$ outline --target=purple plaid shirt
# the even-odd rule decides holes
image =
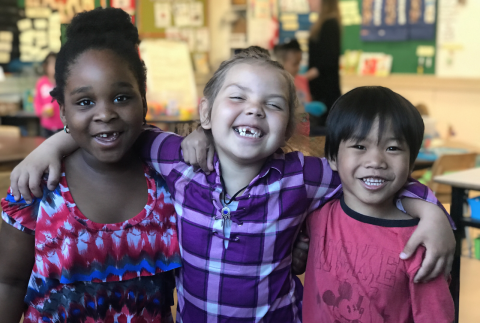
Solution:
[[[236,198],[238,202],[236,210],[231,213],[232,223],[228,249],[224,243],[221,196],[223,190],[220,178],[220,164],[215,158],[215,171],[208,175],[201,171],[195,172],[193,167],[184,163],[180,145],[183,138],[172,134],[155,131],[144,131],[142,157],[166,179],[178,217],[178,226],[180,249],[183,263],[176,276],[178,299],[177,322],[211,323],[230,322],[301,322],[301,303],[303,288],[298,279],[291,274],[292,249],[295,238],[307,214],[321,206],[330,198],[341,196],[340,176],[332,171],[325,159],[304,156],[299,152],[285,154],[277,153],[270,157],[259,173],[251,182],[242,195]],[[438,204],[433,194],[424,186],[416,182],[411,182],[401,196],[419,198]]]

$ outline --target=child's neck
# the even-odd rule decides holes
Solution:
[[[228,195],[232,196],[240,190],[249,184],[259,173],[265,161],[266,160],[262,160],[254,163],[248,164],[241,164],[228,159],[227,160],[220,158],[222,159],[220,163],[221,173],[225,185],[224,189],[228,194]]]
[[[73,160],[72,161],[76,166],[81,169],[85,172],[89,174],[102,174],[102,176],[110,176],[121,175],[133,171],[136,167],[142,163],[140,159],[134,152],[130,151],[125,154],[122,159],[116,162],[112,163],[107,163],[100,161],[83,149],[79,149],[70,156]]]
[[[363,215],[378,218],[390,220],[399,220],[412,219],[412,217],[406,214],[399,210],[396,206],[394,197],[388,199],[381,203],[364,203],[360,201],[348,192],[344,192],[344,199],[345,203],[348,207],[354,211]]]

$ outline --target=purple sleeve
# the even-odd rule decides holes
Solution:
[[[421,199],[427,202],[432,203],[436,205],[446,214],[453,229],[457,229],[456,228],[455,224],[449,214],[435,196],[433,192],[426,186],[415,180],[410,178],[407,183],[403,188],[403,190],[399,192],[398,199],[407,198],[412,198]],[[397,199],[397,207],[399,203]]]
[[[179,163],[183,163],[183,157],[181,149],[181,143],[184,138],[173,133],[165,132],[153,126],[152,128],[145,130],[137,141],[140,154],[142,159],[151,167],[164,177],[167,177],[170,173]]]
[[[304,156],[299,152],[299,157],[304,159],[303,168],[304,184],[306,188],[308,198],[310,201],[309,213],[325,204],[329,199],[341,197],[342,189],[340,179],[338,173],[333,171],[330,167],[327,160],[324,158],[320,158]]]

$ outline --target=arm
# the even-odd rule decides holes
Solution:
[[[443,276],[439,276],[430,282],[422,284],[418,284],[414,282],[414,278],[422,260],[423,253],[422,250],[418,250],[412,261],[407,261],[406,263],[410,268],[407,273],[409,280],[409,289],[412,306],[413,320],[418,323],[429,322],[449,323],[454,322],[454,314],[455,314],[453,301],[449,289],[448,282]]]
[[[64,132],[59,132],[48,139],[44,142],[31,153],[18,165],[13,170],[10,177],[11,182],[12,194],[18,202],[22,195],[27,203],[32,203],[31,193],[40,198],[43,193],[39,186],[44,172],[49,172],[48,183],[48,187],[51,191],[57,186],[60,177],[61,163],[63,156],[70,154],[78,148],[77,144],[70,135]]]
[[[25,201],[15,202],[12,195],[8,194],[6,198],[1,200],[2,215],[3,221],[0,232],[0,312],[2,315],[2,322],[14,323],[18,323],[25,308],[24,298],[27,290],[28,282],[34,263],[34,245],[36,221],[36,211],[38,208],[39,199],[35,199],[34,204],[26,205]]]
[[[19,323],[26,306],[24,299],[27,290],[29,278],[34,264],[34,236],[20,231],[8,224],[4,223],[1,228],[0,233],[0,259],[3,259],[0,263],[0,313],[2,313],[2,322],[9,323]]]
[[[425,246],[427,250],[425,258],[420,269],[415,278],[415,282],[424,281],[428,281],[438,276],[443,272],[447,276],[449,275],[453,262],[455,247],[455,241],[449,217],[444,216],[446,212],[442,205],[438,206],[433,202],[438,202],[437,200],[406,198],[401,201],[408,214],[420,218],[419,224],[407,243],[400,257],[406,259],[410,257],[421,244]]]
[[[165,132],[155,127],[151,127],[146,132],[145,130],[137,141],[138,145],[137,147],[142,159],[158,172],[164,176],[168,176],[178,163],[184,163],[201,167],[206,174],[213,170],[213,158],[214,152],[213,139],[204,132],[202,128],[197,129],[188,136],[184,138],[172,133]]]

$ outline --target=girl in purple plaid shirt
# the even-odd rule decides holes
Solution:
[[[145,131],[142,137],[142,157],[164,177],[170,190],[178,216],[178,227],[182,266],[176,276],[178,297],[177,322],[301,322],[302,286],[291,270],[293,244],[306,215],[341,193],[340,179],[324,159],[305,156],[299,152],[284,154],[280,149],[294,131],[294,113],[297,103],[295,87],[291,76],[276,62],[271,60],[267,51],[257,47],[250,47],[224,62],[206,85],[199,109],[202,128],[194,132],[188,140],[189,147],[197,147],[196,151],[182,152],[187,140],[159,130]],[[448,267],[454,246],[454,241],[449,223],[433,194],[425,186],[411,181],[399,196],[416,198],[405,205],[410,214],[422,217],[419,226],[404,250],[409,256],[421,242],[429,249],[419,278],[432,278]],[[18,195],[18,182],[24,192],[30,178],[38,176],[38,169],[56,168],[57,156],[71,152],[72,146],[65,147],[65,134],[58,134],[47,142],[49,156],[36,151],[12,176],[12,191]],[[188,163],[205,159],[209,138],[213,138],[213,147],[207,149],[211,173],[196,170]]]

